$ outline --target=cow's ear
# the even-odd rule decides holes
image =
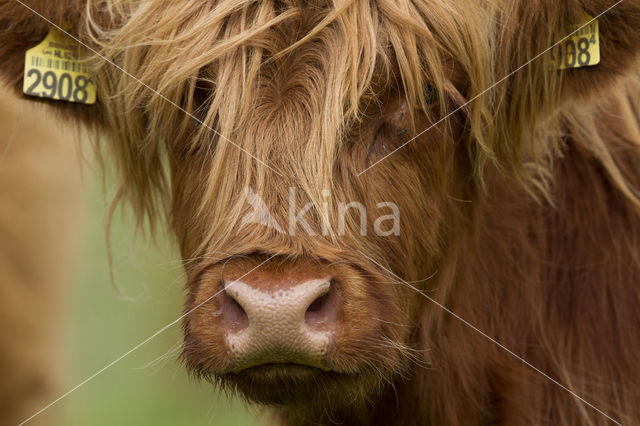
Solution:
[[[551,136],[560,133],[562,122],[553,119],[561,116],[557,111],[564,105],[589,105],[602,96],[611,96],[611,90],[617,79],[624,78],[630,81],[637,77],[640,59],[640,0],[510,0],[490,2],[493,6],[487,9],[491,14],[485,20],[491,55],[485,60],[491,64],[483,71],[493,83],[488,91],[484,86],[463,90],[464,97],[475,101],[468,106],[470,125],[474,142],[470,147],[474,166],[482,178],[482,172],[490,164],[507,171],[523,182],[533,182],[534,187],[547,188],[550,164],[548,159],[557,156],[561,141]],[[600,59],[599,64],[563,69],[554,61],[551,48],[590,20],[586,15],[596,19],[598,24]],[[474,65],[484,61],[468,60],[465,72],[473,77]],[[481,45],[477,50],[481,53],[488,48]]]
[[[97,104],[90,105],[31,97],[23,94],[23,82],[25,66],[25,55],[26,51],[40,44],[55,26],[63,27],[69,29],[69,33],[77,36],[82,28],[87,0],[24,0],[19,2],[14,0],[0,0],[0,65],[0,83],[10,86],[19,94],[32,101],[48,103],[65,118],[86,122],[96,122],[99,116]]]
[[[600,60],[597,65],[564,69],[563,84],[568,95],[577,96],[584,94],[589,94],[596,88],[607,90],[618,76],[630,73],[637,73],[640,69],[640,0],[626,0],[622,1],[612,0],[583,0],[574,3],[564,18],[565,29],[568,25],[571,32],[571,24],[581,24],[586,23],[585,13],[594,18],[597,22],[600,56]],[[590,28],[595,28],[592,23],[579,32],[583,35],[574,37],[576,47],[575,62],[583,61],[588,57],[584,52],[586,45],[585,38],[591,47],[596,38]],[[565,64],[574,60],[570,54],[573,47],[569,39],[568,44],[564,43]]]
[[[505,34],[503,40],[510,40],[506,49],[502,49],[510,58],[504,58],[503,63],[512,62],[508,65],[514,70],[519,66],[535,58],[535,62],[527,67],[539,77],[546,72],[542,67],[548,67],[562,75],[562,97],[572,96],[591,95],[599,89],[606,91],[615,78],[638,69],[640,56],[640,0],[543,0],[539,1],[519,0],[514,6],[507,9],[503,18],[504,27],[509,34]],[[599,47],[600,60],[596,63],[594,57],[597,51]],[[528,75],[528,81],[536,80],[536,76]],[[577,30],[572,38],[566,37]],[[547,51],[552,45],[556,47]]]

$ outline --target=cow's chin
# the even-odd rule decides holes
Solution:
[[[334,400],[337,395],[341,401],[345,395],[355,394],[354,389],[362,385],[359,381],[359,375],[342,373],[324,370],[314,367],[299,364],[283,363],[281,364],[267,364],[256,366],[232,373],[220,374],[216,376],[223,387],[232,389],[247,399],[260,404],[280,406],[285,405],[315,405]]]

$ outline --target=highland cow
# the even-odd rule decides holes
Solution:
[[[21,90],[25,51],[40,42],[54,25],[64,26],[85,49],[98,100],[94,106],[48,101],[60,118],[88,124],[108,137],[98,151],[110,150],[122,178],[118,200],[130,204],[142,224],[165,221],[176,235],[188,278],[183,358],[190,372],[267,407],[281,424],[412,425],[537,424],[640,424],[640,128],[640,1],[566,0],[431,0],[97,1],[63,0],[56,2],[3,0],[0,4],[0,53],[3,81]],[[588,44],[563,52],[573,63],[562,67],[551,46],[586,19],[599,24],[600,62],[592,65]],[[373,213],[381,203],[395,206],[399,215],[386,223]]]

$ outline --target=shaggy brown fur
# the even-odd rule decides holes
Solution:
[[[180,245],[189,279],[188,310],[211,294],[228,260],[247,272],[267,256],[279,254],[266,268],[285,274],[302,261],[328,266],[340,263],[345,289],[342,327],[327,358],[334,372],[281,370],[271,377],[221,374],[227,362],[219,328],[210,315],[214,301],[186,316],[184,357],[189,368],[201,376],[216,379],[253,400],[274,405],[277,417],[287,424],[319,423],[424,425],[515,424],[609,424],[608,416],[623,424],[640,424],[640,356],[639,313],[640,169],[639,80],[640,0],[625,0],[600,18],[602,61],[598,66],[562,72],[552,71],[546,55],[510,76],[511,72],[543,51],[586,12],[596,17],[614,2],[595,0],[384,0],[146,1],[115,0],[98,2],[27,2],[56,23],[73,22],[75,35],[102,55],[91,60],[101,102],[94,108],[64,106],[66,116],[99,121],[112,137],[109,143],[122,177],[121,198],[130,202],[142,221],[167,213]],[[1,42],[0,60],[11,64],[2,71],[8,81],[19,85],[21,55],[43,37],[50,25],[14,1],[0,1]],[[262,196],[277,221],[287,223],[288,186],[298,188],[298,206],[311,202],[317,207],[306,217],[318,235],[285,235],[258,225],[238,227],[246,211],[245,192],[249,187]],[[401,208],[401,236],[360,235],[357,217],[350,218],[345,236],[336,234],[338,202],[361,201],[372,212],[378,202],[393,201]],[[572,391],[561,388],[419,294],[413,285]],[[418,139],[364,173],[359,173],[417,134]],[[426,132],[427,128],[471,98],[475,100]],[[477,98],[481,92],[508,74],[508,79]],[[136,77],[125,76],[104,57]],[[333,231],[322,236],[323,224]]]

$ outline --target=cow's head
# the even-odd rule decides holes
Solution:
[[[88,6],[76,29],[85,41],[105,57],[95,57],[94,72],[101,102],[99,114],[113,135],[112,147],[123,179],[122,194],[141,216],[155,218],[165,206],[181,247],[188,278],[184,357],[189,368],[201,376],[215,378],[255,401],[274,404],[358,406],[374,397],[390,383],[428,362],[430,316],[423,293],[444,301],[452,287],[456,261],[473,229],[474,204],[493,175],[507,176],[544,195],[549,162],[557,147],[552,137],[536,138],[562,100],[594,95],[593,87],[630,67],[629,53],[638,43],[639,9],[622,4],[599,19],[603,59],[599,67],[565,72],[562,79],[545,55],[520,69],[582,18],[584,9],[593,16],[607,9],[603,1],[452,1],[292,1],[97,2]],[[68,17],[59,11],[53,18],[61,23]]]

